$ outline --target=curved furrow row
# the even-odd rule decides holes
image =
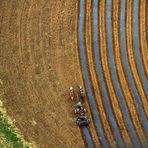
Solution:
[[[94,147],[94,143],[93,143],[90,131],[86,128],[82,128],[84,129],[80,129],[82,136],[85,146],[86,147],[92,147],[93,148]]]
[[[111,103],[111,99],[110,94],[108,88],[108,86],[106,86],[107,82],[107,76],[108,75],[104,76],[104,69],[101,67],[103,67],[108,63],[103,63],[102,58],[102,51],[99,49],[103,49],[105,44],[102,44],[101,45],[102,41],[104,43],[105,40],[100,40],[100,41],[100,45],[98,41],[98,13],[101,14],[99,15],[102,19],[103,20],[99,21],[100,25],[100,27],[102,23],[103,25],[100,29],[103,27],[104,30],[100,31],[100,35],[102,32],[103,34],[101,35],[106,35],[103,32],[105,31],[104,25],[105,21],[105,19],[103,19],[105,15],[105,1],[103,2],[102,0],[102,6],[99,8],[102,8],[102,11],[98,11],[98,7],[99,3],[97,0],[93,2],[93,33],[94,31],[93,39],[94,55],[94,59],[96,67],[96,71],[97,79],[99,78],[100,83],[100,87],[101,89],[104,102],[104,106],[105,106],[108,118],[113,132],[113,134],[115,138],[118,145],[123,146],[123,142],[121,136],[119,132],[119,124],[115,122],[115,114],[113,110],[112,111],[112,107],[115,102]],[[109,82],[108,85],[110,85]],[[103,22],[104,20],[104,23],[101,22]],[[100,46],[102,45],[102,47]],[[102,17],[101,15],[102,14]]]
[[[96,84],[96,86],[92,83],[96,83],[97,85],[97,81],[95,77],[92,76],[95,75],[94,67],[93,63],[93,59],[92,46],[93,46],[92,41],[93,38],[91,32],[92,34],[91,29],[93,24],[91,24],[92,15],[92,1],[90,0],[91,8],[90,10],[86,11],[86,15],[88,19],[88,20],[85,21],[84,37],[85,39],[84,44],[85,42],[85,52],[86,56],[87,64],[88,71],[91,83],[90,85],[91,85],[92,90],[96,104],[98,113],[100,117],[103,130],[105,132],[105,136],[108,140],[108,144],[114,146],[117,144],[114,142],[114,138],[112,134],[111,133],[110,125],[108,125],[107,119],[105,113],[104,107],[102,103],[102,98],[99,90]],[[90,1],[86,1],[86,3],[88,2]],[[99,134],[98,137],[99,139]]]
[[[141,57],[142,62],[144,71],[147,78],[148,78],[148,70],[147,66],[148,60],[148,44],[147,39],[146,32],[148,32],[146,29],[146,22],[147,14],[146,16],[147,12],[147,9],[146,11],[147,7],[146,3],[147,1],[145,0],[143,1],[139,1],[139,27],[138,25],[139,29],[139,46]],[[148,83],[148,80],[147,81]]]
[[[131,102],[132,104],[135,104],[135,97],[134,99],[136,91],[133,91],[135,87],[135,84],[134,86],[133,81],[130,73],[130,69],[128,65],[128,60],[126,54],[126,50],[127,52],[126,46],[127,42],[124,41],[126,41],[125,38],[125,23],[126,19],[124,22],[125,17],[125,10],[127,11],[129,11],[125,9],[125,5],[124,1],[122,1],[121,14],[120,25],[121,41],[122,60],[124,64],[123,65],[125,68],[125,74],[126,74],[128,79],[126,80],[129,81],[130,85],[131,89],[132,87],[132,92],[134,96],[133,99],[133,103]],[[138,130],[134,130],[137,131],[138,136],[140,137],[141,141],[143,141],[142,137],[144,137],[143,133],[142,129],[143,131],[143,127],[141,127],[141,123],[142,125],[141,121],[140,124],[137,124],[138,120],[139,120],[137,115],[138,115],[140,114],[136,111],[135,113],[135,110],[130,110],[131,116],[132,114],[131,118],[133,119],[134,128]],[[133,108],[134,106],[137,108],[135,109],[139,111],[137,107],[138,106],[136,106],[134,105]],[[127,12],[126,13],[127,14],[129,15],[131,13]],[[129,109],[131,109],[131,107],[129,104]],[[130,100],[129,101],[126,103],[130,103]],[[129,9],[129,5],[128,3],[128,7]],[[139,105],[140,107],[140,104]]]
[[[20,14],[19,28],[19,40],[18,38],[19,42],[19,50],[20,60],[22,63],[22,25],[21,27],[22,23],[23,15],[25,4],[25,0],[22,2],[22,6]]]
[[[129,128],[131,129],[129,133],[130,133],[134,143],[136,144],[136,135],[137,135],[139,137],[137,125],[137,121],[138,122],[140,126],[141,122],[139,119],[137,108],[136,109],[133,93],[130,88],[126,74],[125,67],[125,66],[122,59],[122,51],[121,46],[122,48],[125,43],[124,40],[124,36],[122,33],[124,32],[124,28],[120,26],[120,11],[122,10],[123,11],[121,16],[122,25],[123,23],[124,25],[124,21],[123,12],[124,12],[122,9],[122,8],[117,11],[119,11],[117,15],[117,17],[115,13],[112,16],[112,23],[113,29],[112,34],[113,32],[113,41],[114,47],[113,45],[115,60],[115,66],[117,74],[119,84],[121,88],[122,92],[122,94],[124,98],[122,98],[125,102],[128,114],[128,119],[132,120],[131,121],[131,123],[128,123]],[[125,120],[127,120],[127,117],[125,117]],[[119,5],[121,6],[121,4],[117,4]],[[143,141],[143,140],[144,139],[140,140]],[[121,34],[120,32],[121,29]],[[121,39],[121,43],[120,41]],[[131,126],[133,125],[133,127]],[[135,136],[135,132],[136,134]],[[120,27],[120,30],[119,28]],[[125,61],[125,58],[124,59]],[[132,125],[131,124],[132,122]]]
[[[91,64],[88,59],[89,59],[87,52],[91,52],[91,9],[92,11],[91,7],[92,9],[91,5],[92,7],[91,3],[92,5],[92,0],[86,0],[85,3],[85,11],[84,26],[84,44],[86,57],[86,61],[88,72],[90,78],[90,82],[91,82],[92,82],[92,78],[93,80],[91,73],[91,69],[89,69],[89,64]],[[96,102],[96,97],[94,85],[91,83],[90,83],[95,102]],[[98,143],[102,140],[101,139],[97,133],[96,132],[97,140],[96,142]],[[97,103],[96,103],[97,111],[100,117],[100,115],[98,111],[100,107],[99,107]],[[101,118],[100,120],[103,127],[102,121]],[[96,126],[95,127],[96,129]]]
[[[133,42],[132,31],[132,17],[133,19],[132,11],[133,5],[132,1],[127,1],[126,6],[126,12],[125,25],[122,25],[122,22],[120,28],[126,28],[125,31],[125,32],[121,30],[121,36],[125,37],[125,39],[121,41],[125,41],[124,43],[122,42],[122,51],[123,61],[126,66],[125,67],[126,72],[130,85],[131,88],[133,92],[136,105],[137,109],[139,112],[142,123],[145,129],[146,133],[148,133],[148,129],[147,118],[145,113],[146,107],[146,103],[145,105],[141,103],[144,103],[143,100],[147,100],[146,97],[147,96],[142,96],[143,89],[141,88],[140,90],[140,82],[138,82],[138,78],[139,78],[136,68],[135,61],[133,55],[133,47],[132,40]]]
[[[114,87],[114,89],[116,93],[116,97],[119,103],[119,107],[121,111],[123,117],[123,121],[121,120],[125,125],[126,127],[127,132],[128,130],[128,136],[132,137],[133,142],[135,140],[135,144],[136,142],[138,145],[138,140],[135,138],[137,138],[132,128],[132,125],[130,120],[129,115],[127,111],[127,107],[125,103],[123,94],[119,83],[117,77],[117,75],[115,67],[115,59],[114,59],[115,57],[113,53],[114,43],[113,44],[111,37],[112,39],[112,35],[113,29],[112,30],[111,25],[115,22],[110,20],[114,19],[111,17],[111,2],[109,1],[107,1],[107,13],[106,11],[107,18],[106,23],[107,21],[107,44],[108,56],[109,68],[107,69],[110,69],[110,74],[112,81],[112,83]],[[114,11],[113,6],[112,7],[112,12],[113,10],[112,14]],[[127,139],[125,137],[125,141],[128,143]],[[117,119],[119,118],[117,115]],[[112,3],[113,5],[113,1]],[[116,110],[115,108],[114,110]],[[134,137],[135,139],[133,139]],[[120,124],[120,121],[119,122]]]
[[[107,17],[108,15],[107,22],[107,27],[108,41],[107,39],[108,43],[108,58],[110,63],[110,67],[111,73],[110,73],[115,89],[115,90],[117,94],[120,106],[121,111],[123,114],[124,120],[127,127],[128,133],[131,137],[134,144],[135,145],[140,146],[139,140],[133,128],[133,125],[132,125],[130,117],[128,111],[127,107],[123,93],[123,90],[121,89],[119,81],[117,77],[115,61],[115,53],[113,51],[114,45],[113,47],[114,43],[113,44],[111,36],[112,38],[111,30],[113,34],[113,28],[109,27],[111,26],[111,20],[112,20],[114,19],[112,18],[115,15],[111,15],[113,16],[111,17],[110,12],[111,13],[111,3],[110,1],[106,1],[108,2],[107,5],[107,11],[110,11],[108,12],[107,13]],[[112,21],[112,25],[116,24],[114,22],[114,21]],[[113,9],[112,9],[113,12],[115,10]]]
[[[79,12],[78,31],[78,37],[79,41],[78,39],[79,46],[78,48],[80,51],[79,57],[81,62],[80,63],[82,70],[84,83],[86,87],[86,89],[88,93],[89,100],[88,101],[91,107],[92,106],[93,106],[92,113],[92,117],[94,121],[95,127],[97,132],[97,135],[99,135],[98,133],[102,133],[103,134],[103,132],[101,130],[100,123],[100,119],[98,118],[97,111],[95,104],[93,95],[92,94],[92,90],[91,90],[89,74],[88,73],[86,59],[85,54],[84,37],[83,30],[84,32],[84,20],[85,14],[84,14],[86,10],[85,7],[85,1],[83,0],[81,2],[80,0],[79,7],[80,11]],[[87,141],[89,145],[92,143],[92,139],[88,141]],[[105,141],[104,146],[106,145],[107,146]],[[103,138],[104,135],[102,135]],[[97,126],[96,124],[97,122]],[[86,134],[85,136],[87,136]]]
[[[123,1],[119,4],[117,0],[108,1],[110,0],[104,1],[93,0],[91,4],[91,8],[85,11],[87,19],[85,19],[84,24],[85,27],[82,29],[84,33],[84,51],[80,51],[82,63],[87,66],[82,66],[82,70],[84,75],[89,77],[89,83],[86,83],[88,97],[93,96],[94,102],[97,107],[96,109],[100,118],[100,124],[104,133],[105,137],[104,137],[107,141],[108,145],[112,146],[111,141],[116,141],[118,146],[129,146],[133,144],[134,146],[138,147],[147,145],[147,103],[146,86],[143,82],[141,76],[142,73],[138,71],[134,50],[132,42],[132,32],[131,25],[133,21],[132,9],[135,7],[131,1]],[[90,106],[93,112],[93,107],[90,102]],[[136,43],[136,51],[138,45]],[[144,66],[144,59],[142,63]],[[88,3],[89,0],[84,2]],[[104,144],[102,138],[102,142],[104,146]],[[142,47],[142,42],[140,44]],[[95,124],[97,124],[94,119]]]
[[[100,116],[101,120],[102,120],[102,124],[106,137],[107,138],[110,145],[112,146],[116,146],[117,141],[116,143],[115,137],[113,133],[113,130],[109,121],[109,118],[106,111],[104,102],[103,95],[101,91],[101,83],[99,79],[97,79],[98,75],[97,76],[97,71],[95,67],[96,64],[95,63],[94,58],[95,60],[94,49],[94,37],[93,35],[94,31],[93,27],[94,11],[94,3],[92,0],[91,13],[91,31],[92,29],[91,34],[90,49],[88,48],[87,54],[89,66],[91,81],[92,79],[92,83],[94,90],[94,94],[96,99],[96,103],[97,103]],[[98,2],[98,7],[101,13],[101,9],[103,8]],[[98,12],[98,19],[101,18],[101,15],[99,15],[99,10]],[[90,28],[86,29],[87,30]]]
[[[126,6],[127,9],[126,14],[125,23],[126,30],[125,28],[126,42],[126,48],[122,48],[125,50],[126,50],[124,55],[127,54],[127,57],[124,56],[124,60],[126,58],[125,64],[127,64],[126,66],[126,70],[129,81],[133,92],[134,92],[134,96],[136,100],[142,100],[137,104],[142,104],[143,109],[146,113],[147,111],[146,106],[148,102],[147,101],[147,96],[146,96],[140,81],[136,66],[133,50],[133,44],[132,27],[132,17],[133,19],[132,11],[133,5],[132,1],[127,1]]]
[[[86,62],[87,57],[85,57],[85,49],[81,48],[80,49],[80,57],[84,63],[83,62],[82,64],[82,68],[84,71],[84,67],[86,69],[85,74],[84,72],[84,79],[86,79],[87,78],[88,80],[88,76],[90,80],[91,79],[90,70],[88,73],[87,69],[87,63],[85,63]],[[105,135],[100,135],[100,137],[97,133],[99,139],[100,138],[102,141],[103,139],[103,146],[107,147],[107,145],[103,136]],[[92,94],[91,85],[92,87],[92,85],[88,83],[86,83],[87,86],[85,87],[88,87]],[[94,115],[93,113],[94,118],[93,116],[95,122],[96,120],[97,122],[96,118],[97,120],[98,116],[94,116]],[[95,123],[97,131],[99,129],[98,126],[98,122],[97,124]],[[79,30],[79,32],[83,30],[81,27],[82,30]],[[92,103],[90,100],[90,105]],[[81,41],[79,41],[80,43],[81,45]],[[82,55],[81,53],[82,51],[83,53]],[[84,48],[86,45],[85,43],[85,45]],[[85,75],[86,74],[87,72],[87,75]],[[89,88],[88,86],[89,84]],[[83,39],[83,36],[82,37]],[[83,45],[83,42],[82,43]]]
[[[145,93],[148,95],[148,78],[146,78],[143,68],[142,64],[141,59],[139,48],[139,31],[138,33],[139,27],[138,28],[139,24],[139,12],[138,14],[139,10],[139,0],[134,0],[133,7],[133,23],[132,21],[133,27],[133,49],[134,53],[135,61],[137,65],[136,65],[138,70],[141,81],[144,88]]]
[[[108,90],[106,86],[107,82],[105,77],[104,76],[104,70],[101,66],[103,65],[101,59],[100,61],[101,52],[100,54],[101,50],[99,47],[100,45],[98,43],[98,25],[99,27],[98,22],[98,1],[96,1],[98,0],[94,1],[93,6],[93,28],[94,36],[93,34],[94,53],[95,61],[97,76],[100,80],[100,86],[102,87],[100,87],[104,97],[104,103],[109,120],[110,123],[116,139],[117,144],[121,146],[123,146],[123,142],[121,136],[119,132],[119,129],[117,123],[115,121],[114,113],[111,106],[112,106],[111,101],[110,103],[111,99],[110,101],[111,98],[109,94],[108,95]],[[104,4],[105,0],[102,4],[103,8],[105,8],[105,2]],[[103,17],[105,13],[105,9],[103,9],[104,10]],[[104,29],[103,33],[105,31]]]
[[[124,69],[123,68],[121,59],[120,44],[119,23],[119,19],[120,9],[121,3],[117,3],[116,0],[113,1],[112,24],[112,32],[113,52],[115,65],[116,79],[116,80],[118,84],[119,89],[120,87],[118,94],[120,95],[118,95],[120,99],[121,108],[123,111],[124,117],[127,124],[127,128],[129,132],[129,134],[132,139],[132,143],[134,143],[138,142],[136,133],[138,132],[136,130],[134,131],[132,124],[133,121],[131,117],[132,117],[131,113],[133,112],[134,108],[132,105],[131,95],[128,87],[124,73]]]

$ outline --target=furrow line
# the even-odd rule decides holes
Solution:
[[[106,80],[105,78],[104,80],[104,71],[102,70],[100,56],[101,49],[99,49],[98,38],[98,0],[94,0],[93,7],[93,24],[94,32],[93,30],[94,34],[93,39],[94,49],[94,53],[95,61],[97,72],[97,78],[100,79],[101,84],[101,88],[102,94],[103,92],[105,106],[106,108],[110,123],[113,129],[115,138],[116,138],[118,146],[122,147],[123,145],[124,147],[124,141],[123,143],[122,135],[120,133],[119,129],[119,125],[117,125],[114,113],[112,109],[112,104],[110,103],[111,99],[110,94],[108,92],[108,87],[107,89],[106,84],[108,84]],[[101,44],[101,41],[100,42]]]
[[[92,0],[86,0],[85,3],[85,12],[84,27],[84,45],[85,49],[86,63],[88,71],[88,72],[90,79],[90,83],[92,91],[96,105],[98,114],[99,114],[100,119],[101,117],[100,121],[104,132],[104,127],[103,125],[101,116],[99,110],[100,107],[99,107],[97,102],[96,99],[97,98],[96,95],[93,83],[93,80],[92,73],[90,60],[88,60],[92,57],[89,57],[89,53],[91,53],[91,48],[92,50],[91,45],[92,45],[91,42],[91,22],[92,24],[91,20],[92,4]],[[97,133],[96,131],[97,139],[97,141],[101,141],[101,140],[98,134]]]
[[[86,141],[91,141],[91,138],[89,134],[88,129],[81,129],[80,127],[80,133],[81,131],[82,138],[84,142],[85,147],[89,147],[88,148],[92,146],[90,145],[89,142]]]
[[[111,48],[115,48],[112,46],[114,46],[114,42],[112,42],[112,36],[113,28],[111,28],[111,23],[112,25],[113,27],[113,21],[111,22],[111,19],[113,19],[113,17],[111,17],[111,8],[112,6],[112,16],[113,14],[113,2],[112,5],[111,7],[111,3],[110,1],[107,1],[108,5],[107,3],[107,26],[108,44],[107,43],[108,47],[108,57],[109,61],[108,62],[110,66],[110,73],[113,83],[115,91],[117,95],[116,95],[119,101],[120,107],[121,108],[124,119],[125,125],[126,123],[126,128],[128,131],[128,136],[130,135],[135,143],[136,146],[136,144],[138,145],[139,143],[136,135],[133,129],[129,115],[127,109],[127,107],[124,100],[125,99],[123,93],[123,89],[122,91],[117,77],[117,76],[115,64],[115,58],[114,60],[115,56],[113,54],[113,49]]]
[[[142,64],[141,59],[139,48],[139,35],[138,28],[139,30],[138,26],[139,24],[138,20],[139,12],[138,14],[139,6],[139,0],[134,0],[133,7],[134,11],[133,9],[134,12],[133,13],[133,37],[134,51],[134,55],[137,67],[139,74],[140,77],[144,88],[146,94],[148,95],[148,78],[146,78],[143,68]]]
[[[126,49],[127,55],[127,63],[129,67],[129,73],[126,74],[128,74],[128,78],[131,84],[132,91],[134,92],[135,101],[140,114],[142,125],[143,123],[143,128],[145,128],[145,131],[148,135],[148,117],[146,115],[145,110],[147,110],[147,108],[146,106],[148,105],[147,101],[144,102],[146,103],[145,105],[143,100],[148,100],[147,99],[147,95],[146,97],[144,91],[142,88],[140,84],[141,84],[138,75],[136,65],[134,58],[134,54],[133,53],[134,49],[133,40],[133,28],[132,30],[133,22],[133,1],[129,1],[129,5],[127,2],[126,5],[127,11],[126,11],[125,30],[126,36],[125,34],[126,44],[125,43],[126,47],[124,50]],[[129,14],[128,12],[129,10]]]
[[[114,8],[116,4],[118,5],[116,9],[113,9],[116,11],[112,13],[112,30],[113,46],[112,51],[113,49],[113,55],[115,56],[111,56],[110,59],[114,59],[113,63],[111,66],[115,64],[115,67],[113,68],[115,72],[111,75],[114,75],[115,82],[119,84],[116,84],[116,91],[118,95],[122,110],[123,110],[124,118],[126,120],[127,128],[133,143],[136,146],[140,145],[140,140],[137,133],[139,133],[138,132],[135,127],[134,121],[132,115],[134,112],[134,116],[137,115],[135,111],[135,106],[133,106],[133,104],[131,92],[127,82],[126,77],[124,73],[125,72],[123,64],[121,59],[122,59],[120,43],[119,39],[120,39],[119,27],[121,26],[119,25],[120,19],[120,11],[122,8],[121,3],[117,3],[117,1],[115,0],[114,1],[112,5]]]
[[[138,110],[139,112],[139,108],[140,104],[138,104],[139,98],[136,88],[133,81],[131,73],[129,64],[128,63],[127,51],[129,42],[127,42],[128,36],[124,36],[128,34],[126,33],[130,31],[126,31],[128,30],[127,26],[126,26],[128,22],[130,21],[128,20],[127,19],[125,13],[129,15],[130,13],[128,9],[127,9],[126,11],[126,8],[127,4],[125,4],[125,1],[122,1],[121,6],[122,6],[121,9],[120,27],[121,41],[121,49],[122,61],[124,66],[125,72],[126,77],[127,75],[127,79],[129,83],[133,93],[135,102],[136,104],[136,108],[138,105]],[[135,127],[140,130],[139,131],[138,134],[142,133],[140,134],[144,135],[143,134],[141,130],[141,126],[136,124],[136,120],[137,120],[133,115],[133,118],[135,118]],[[130,5],[128,3],[128,7],[129,8]],[[141,137],[139,134],[139,138]],[[126,27],[126,30],[125,28]],[[140,108],[141,110],[141,107]]]
[[[120,130],[121,134],[122,137],[124,142],[129,138],[126,127],[126,125],[125,125],[122,113],[120,109],[119,102],[117,98],[118,98],[115,90],[113,86],[113,82],[110,76],[111,76],[111,72],[109,68],[108,54],[107,49],[107,38],[106,21],[106,4],[104,0],[104,5],[101,7],[105,9],[100,10],[101,17],[102,19],[100,21],[100,32],[99,36],[100,42],[99,52],[100,54],[101,66],[102,68],[107,91],[108,91],[108,95],[111,102],[111,106],[113,110],[113,113],[115,117],[117,124]]]
[[[96,83],[93,82],[97,79],[94,80],[93,73],[94,75],[93,71],[94,73],[93,69],[94,71],[93,59],[91,55],[92,55],[92,39],[91,41],[92,33],[91,35],[92,28],[89,26],[92,26],[92,21],[91,23],[92,18],[92,9],[93,11],[92,4],[92,0],[90,0],[91,4],[90,8],[91,10],[87,10],[86,12],[87,20],[85,20],[86,24],[85,22],[84,31],[84,37],[85,41],[84,39],[85,50],[86,60],[88,72],[90,78],[90,82],[92,91],[95,101],[97,109],[97,111],[99,115],[101,123],[104,133],[106,134],[105,129],[108,129],[105,127],[106,125],[107,124],[102,122],[105,121],[103,118],[104,115],[102,113],[102,102],[101,105],[97,103],[99,102],[100,103],[100,100],[98,101],[97,96],[95,95],[99,95],[98,97],[101,98],[100,93],[99,91],[99,94],[96,94],[96,90],[95,85],[96,84],[97,87],[97,83]],[[115,145],[113,141],[115,140],[112,140],[112,143],[108,141],[109,140],[110,140],[105,134],[105,139],[106,137],[108,142],[108,145],[116,146]],[[100,141],[101,139],[99,138],[99,134],[98,137]],[[109,136],[108,134],[108,130],[107,133],[108,137]],[[113,136],[110,136],[111,140],[112,138],[111,137]]]
[[[130,16],[127,12],[126,18],[127,16],[127,21],[130,22],[126,24],[128,27],[129,31],[126,32],[130,35],[126,36],[130,38],[129,43],[127,42],[129,46],[128,51],[127,49],[127,54],[130,70],[131,68],[131,72],[133,79],[134,84],[138,94],[141,100],[141,104],[144,112],[145,112],[145,114],[148,112],[146,106],[148,106],[147,94],[146,93],[143,87],[140,75],[138,71],[138,70],[135,57],[134,54],[134,44],[133,40],[134,36],[132,26],[134,21],[133,20],[134,15],[132,14],[134,13],[133,6],[133,2],[131,1],[128,3],[131,5],[127,6],[127,10],[131,9],[129,10],[131,11],[130,14],[131,14]],[[148,114],[146,117],[148,121]],[[129,26],[127,25],[130,24]]]
[[[147,19],[146,15],[147,11],[146,13],[146,0],[142,1],[139,1],[139,27],[138,25],[139,29],[139,48],[141,56],[141,57],[143,68],[147,79],[148,77],[148,67],[147,69],[148,57],[147,59],[148,55],[148,43],[146,39],[146,17]],[[148,80],[147,81],[148,83]]]
[[[89,71],[91,80],[93,84],[93,92],[95,96],[97,105],[98,106],[100,107],[98,109],[100,113],[100,116],[102,124],[104,131],[106,134],[107,139],[110,144],[110,146],[114,146],[113,147],[117,146],[117,144],[114,134],[113,129],[109,121],[109,119],[106,109],[102,92],[101,91],[101,86],[100,86],[101,84],[97,78],[98,77],[97,74],[95,66],[95,63],[94,58],[95,60],[94,52],[93,35],[94,34],[93,27],[93,0],[92,0],[91,9],[91,30],[90,35],[87,35],[91,38],[90,40],[91,44],[89,48],[88,46],[88,50],[86,54],[87,54],[87,59],[89,63],[90,70]],[[100,6],[98,2],[98,4],[98,9]],[[98,12],[98,17],[99,15],[99,10]]]
[[[86,1],[82,0],[79,2],[78,3],[79,10],[78,15],[78,30],[77,28],[78,34],[77,32],[78,38],[77,36],[78,42],[77,40],[79,47],[78,45],[79,61],[81,66],[82,72],[82,77],[84,82],[85,88],[86,86],[87,95],[89,99],[88,100],[89,103],[88,103],[91,109],[92,119],[93,117],[93,122],[96,123],[95,126],[98,134],[100,132],[104,137],[102,129],[100,126],[100,119],[98,117],[95,104],[94,101],[94,100],[91,90],[90,85],[90,81],[88,75],[86,64],[86,61],[84,51],[84,44],[83,46],[84,42],[83,36],[84,26],[83,27],[84,19],[84,12],[85,2]],[[90,143],[91,147],[94,147],[94,143],[92,142],[92,138],[91,141],[86,141],[89,143]],[[108,147],[106,143],[103,145],[106,147]],[[86,129],[84,132],[86,133]],[[88,137],[86,134],[85,137],[87,136]],[[90,140],[90,138],[88,139]]]
[[[85,54],[87,54],[86,53],[87,47],[88,49],[87,42],[87,38],[88,40],[87,34],[87,30],[88,30],[87,26],[89,23],[88,18],[89,20],[88,15],[89,9],[90,5],[89,7],[90,3],[89,0],[85,0],[84,9],[84,13],[85,11],[84,16],[84,25],[83,23],[84,27],[83,31],[84,35],[84,48],[85,52],[84,50]],[[95,121],[93,116],[91,116],[91,118],[93,122],[92,126],[93,124],[93,126],[90,130],[89,128],[90,133],[95,144],[93,145],[97,146],[97,147],[102,145],[101,140],[96,130],[97,128],[94,121]],[[92,83],[91,79],[90,72],[88,65],[88,63],[87,60],[88,62],[87,55],[86,57],[86,64],[88,71],[88,73],[90,77],[90,83],[92,91],[93,93],[93,87],[91,81]],[[92,112],[91,107],[89,102],[88,101],[89,108],[91,111],[91,115],[93,115]],[[86,84],[85,87],[85,91],[87,92],[86,88]],[[88,95],[87,93],[87,97],[88,99]],[[97,108],[98,110],[98,107],[96,104]],[[85,81],[83,78],[84,82],[85,82]],[[91,129],[94,128],[93,130]],[[94,98],[95,100],[95,97]]]

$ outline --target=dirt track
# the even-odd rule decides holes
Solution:
[[[68,92],[69,86],[83,85],[87,91],[84,74],[83,73],[80,53],[78,31],[79,24],[80,4],[77,0],[59,0],[55,1],[35,0],[0,0],[0,79],[3,83],[0,83],[0,93],[3,94],[4,102],[9,115],[14,119],[14,122],[28,141],[34,141],[38,147],[44,148],[53,147],[71,147],[76,148],[80,146],[85,147],[87,143],[83,132],[75,124],[75,117],[73,110],[75,102],[71,102],[68,98]],[[113,55],[117,77],[121,90],[133,128],[142,146],[148,139],[148,137],[138,109],[136,103],[133,89],[128,78],[122,52],[121,45],[122,39],[120,29],[121,5],[118,0],[112,0],[111,16],[112,24],[111,32],[112,32]],[[93,0],[86,0],[84,9],[85,13],[84,20],[84,43],[87,68],[91,82],[90,86],[92,91],[103,131],[106,139],[109,146],[117,147],[118,142],[114,133],[114,129],[109,116],[108,111],[105,105],[105,99],[102,88],[102,81],[97,73],[97,67],[95,59],[95,51],[93,42],[94,38],[93,16]],[[98,29],[100,62],[111,109],[120,134],[124,144],[127,146],[134,144],[128,128],[120,102],[120,98],[113,80],[108,49],[107,18],[106,14],[107,10],[107,2],[103,0],[98,3]],[[133,26],[133,0],[126,0],[125,7],[125,31],[127,54],[128,61],[133,81],[137,90],[147,122],[148,120],[148,99],[136,61],[133,42],[134,35]],[[139,41],[140,57],[142,60],[142,67],[146,76],[148,76],[147,62],[148,58],[147,29],[146,0],[141,0],[139,4]],[[89,132],[95,146],[102,146],[102,140],[98,134],[91,106],[87,96],[86,107],[88,111],[88,115],[91,120],[91,125]]]

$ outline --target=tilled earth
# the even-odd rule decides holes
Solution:
[[[79,11],[80,2],[76,0],[59,0],[55,1],[39,0],[0,0],[0,92],[3,96],[5,105],[9,115],[13,119],[16,126],[20,129],[26,140],[35,142],[37,146],[42,148],[67,147],[72,147],[74,148],[87,146],[83,132],[75,124],[74,106],[77,101],[76,97],[73,103],[69,98],[69,88],[72,84],[76,89],[78,85],[84,86],[86,93],[87,91],[81,63],[78,33],[80,9]],[[121,49],[120,26],[120,19],[121,3],[117,0],[112,0],[112,10],[111,17],[112,23],[112,34],[113,50],[115,65],[118,81],[120,85],[132,124],[139,141],[143,146],[143,141],[148,141],[148,137],[141,120],[139,112],[136,106],[134,95],[129,82],[122,57]],[[113,130],[111,126],[104,102],[104,98],[101,87],[101,83],[96,71],[94,58],[93,35],[93,0],[85,0],[84,36],[85,54],[86,55],[87,67],[91,81],[91,89],[92,89],[104,133],[109,145],[116,147],[117,143]],[[129,133],[125,119],[119,102],[119,98],[112,79],[111,69],[109,65],[109,54],[107,49],[106,12],[106,1],[100,0],[98,7],[98,18],[99,46],[100,60],[106,87],[115,119],[125,144],[130,145],[134,143]],[[133,43],[133,0],[126,0],[125,5],[126,9],[125,14],[125,24],[126,44],[128,61],[134,83],[141,101],[142,107],[146,116],[146,120],[148,120],[148,100],[146,92],[143,85],[136,61]],[[147,62],[148,64],[148,49],[146,29],[148,24],[145,20],[148,20],[146,12],[146,0],[139,1],[139,41],[140,57],[142,60],[142,65],[145,75],[148,76]],[[92,113],[91,107],[87,97],[86,104],[87,114],[91,121],[91,125],[89,131],[94,144],[97,147],[102,145],[100,136],[96,133],[96,128]]]

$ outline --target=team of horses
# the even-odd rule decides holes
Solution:
[[[70,92],[69,90],[69,95],[71,100],[72,100],[73,102],[76,97],[76,95],[78,95],[78,102],[75,107],[75,114],[77,114],[76,124],[80,127],[84,128],[85,127],[89,127],[89,124],[90,122],[86,115],[86,110],[83,106],[82,103],[84,103],[85,99],[85,94],[83,89],[82,86],[79,86],[78,89],[78,94],[75,93],[74,88],[72,86],[69,88]]]
[[[82,86],[77,87],[79,88],[79,98],[80,100],[78,101],[84,102],[85,96],[84,89],[83,91]],[[73,101],[75,97],[74,87],[73,89],[72,85],[69,89],[70,89],[70,91],[69,95],[71,100]]]

